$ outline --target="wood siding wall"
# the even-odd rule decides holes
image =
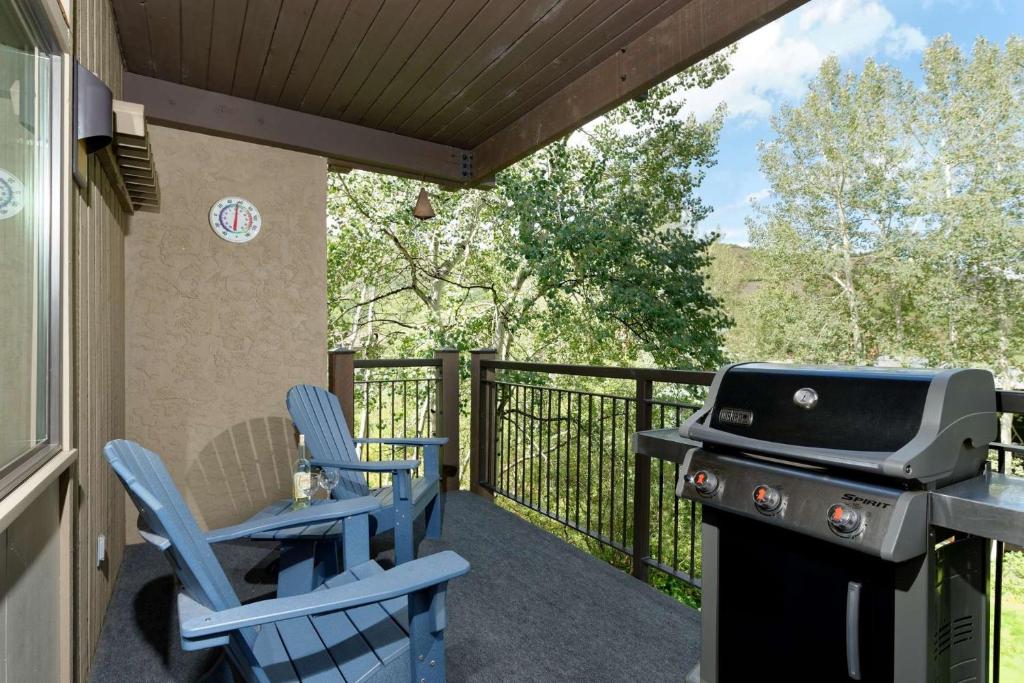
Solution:
[[[86,681],[102,624],[106,608],[123,557],[125,501],[123,490],[102,457],[102,448],[108,440],[125,436],[124,369],[124,238],[128,217],[121,208],[108,179],[95,156],[89,159],[87,188],[73,190],[73,306],[74,374],[73,419],[74,443],[80,452],[77,466],[78,492],[75,569],[75,652],[77,681]],[[75,0],[75,57],[86,67],[101,77],[111,88],[115,98],[120,98],[123,66],[110,0]],[[105,534],[107,559],[97,567],[97,538]]]

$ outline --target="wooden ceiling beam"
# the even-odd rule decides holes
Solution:
[[[148,121],[153,123],[325,156],[332,165],[379,170],[399,175],[418,178],[450,186],[468,182],[472,159],[466,150],[258,102],[131,73],[125,73],[123,99],[144,105]]]
[[[808,0],[692,0],[684,6],[515,121],[473,149],[473,180],[488,177],[633,97],[801,5]]]

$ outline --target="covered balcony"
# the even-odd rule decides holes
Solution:
[[[126,438],[158,453],[201,532],[237,524],[292,495],[298,438],[284,398],[294,384],[327,387],[356,437],[446,438],[437,473],[416,469],[415,478],[438,478],[444,512],[440,539],[414,533],[419,558],[453,549],[472,566],[447,588],[447,677],[451,681],[682,680],[704,656],[702,505],[676,494],[684,450],[637,451],[633,435],[657,430],[670,441],[708,395],[712,368],[689,370],[513,362],[488,349],[439,349],[432,357],[371,359],[328,345],[327,179],[356,169],[438,185],[437,193],[493,189],[496,174],[626,102],[644,102],[650,89],[804,4],[808,0],[446,0],[6,0],[0,14],[0,268],[4,290],[0,347],[0,681],[198,681],[221,661],[219,650],[184,651],[172,567],[140,534],[135,507],[103,454],[106,443]],[[994,682],[1020,647],[1002,636],[1005,550],[1023,544],[1017,469],[1024,464],[1024,447],[996,441],[990,445],[984,495],[945,510],[943,531],[993,544],[985,577],[992,619],[985,646]],[[246,603],[275,594],[281,565],[277,542],[264,540],[219,544],[215,554],[239,597]],[[365,442],[357,453],[364,463],[407,458],[403,448]],[[994,409],[1004,416],[1024,414],[1024,393],[998,390]],[[372,555],[384,569],[396,565],[393,533],[373,538]],[[367,488],[390,485],[388,475],[368,473]],[[949,646],[951,625],[944,623],[934,647]],[[144,525],[149,541],[168,540]]]

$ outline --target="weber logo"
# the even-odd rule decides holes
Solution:
[[[750,426],[753,421],[753,414],[751,411],[729,408],[721,408],[718,413],[719,422],[744,426]]]
[[[860,503],[867,506],[878,507],[876,508],[884,509],[890,507],[890,503],[872,499],[861,497],[851,493],[846,493],[842,495],[842,499],[854,503]]]

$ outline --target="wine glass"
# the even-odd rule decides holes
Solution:
[[[320,469],[318,480],[319,486],[326,491],[329,496],[340,481],[340,469],[326,467]]]

